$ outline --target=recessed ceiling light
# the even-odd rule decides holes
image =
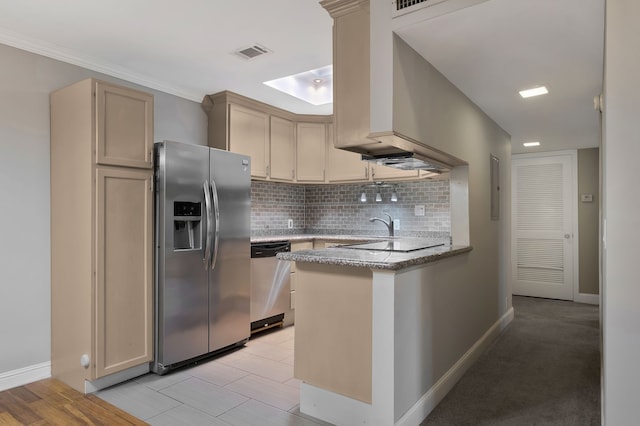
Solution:
[[[264,82],[264,84],[288,94],[316,106],[327,104],[332,102],[332,64],[324,67],[281,78]]]
[[[526,147],[533,147],[540,146],[540,142],[536,141],[532,142],[527,142],[523,143],[523,146]]]
[[[548,89],[544,86],[543,86],[538,87],[524,90],[522,90],[518,93],[520,94],[522,98],[527,98],[541,95],[546,94],[548,93]]]

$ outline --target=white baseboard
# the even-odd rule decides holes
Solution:
[[[41,363],[3,373],[0,373],[0,392],[8,389],[51,377],[51,361]]]
[[[512,306],[501,318],[497,320],[471,348],[438,380],[395,424],[397,426],[416,426],[420,424],[445,396],[462,377],[467,370],[471,367],[490,344],[506,327],[514,319],[514,311]]]
[[[578,293],[574,300],[574,302],[581,303],[597,305],[600,305],[600,295],[596,294]]]
[[[0,391],[2,391],[34,382],[39,380],[46,379],[51,377],[51,361],[37,364],[3,373],[0,373]],[[147,363],[96,380],[92,382],[85,381],[85,393],[92,393],[113,385],[150,372],[149,364]]]
[[[356,425],[371,425],[376,423],[372,421],[372,405],[335,393],[322,389],[303,382],[300,385],[300,412],[326,422],[339,426]]]

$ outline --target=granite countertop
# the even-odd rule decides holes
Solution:
[[[315,263],[333,265],[349,266],[387,270],[398,270],[413,266],[430,263],[445,258],[469,252],[473,250],[471,246],[452,246],[446,245],[406,252],[395,252],[346,248],[340,246],[316,250],[303,250],[294,252],[278,253],[277,258],[290,261]]]

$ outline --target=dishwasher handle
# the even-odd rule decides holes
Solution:
[[[251,258],[275,257],[277,253],[286,252],[290,252],[290,241],[279,241],[281,242],[259,243],[255,243],[251,245]]]

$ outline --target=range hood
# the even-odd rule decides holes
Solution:
[[[370,133],[368,139],[374,144],[367,144],[359,146],[350,146],[348,150],[361,153],[363,160],[386,166],[404,170],[422,170],[437,173],[449,172],[453,167],[467,164],[466,162],[449,154],[423,144],[411,138],[396,132]]]
[[[411,56],[410,49],[388,26],[371,31],[372,13],[369,0],[323,0],[319,3],[327,10],[334,20],[333,32],[334,108],[335,148],[362,154],[362,159],[387,166],[408,170],[416,169],[437,172],[446,172],[456,166],[467,165],[465,161],[443,150],[455,149],[459,126],[449,118],[458,114],[450,110],[457,95],[450,92],[459,91],[429,64],[426,70],[422,68],[424,59]],[[382,83],[377,77],[383,67],[386,78]],[[391,10],[387,10],[388,20],[392,19]],[[372,78],[372,70],[376,70],[376,78]],[[381,14],[376,8],[376,17]]]
[[[362,160],[372,162],[379,165],[405,170],[416,170],[416,169],[428,171],[435,173],[440,173],[448,171],[448,167],[435,164],[432,159],[410,152],[401,152],[403,153],[380,155],[362,155]]]

